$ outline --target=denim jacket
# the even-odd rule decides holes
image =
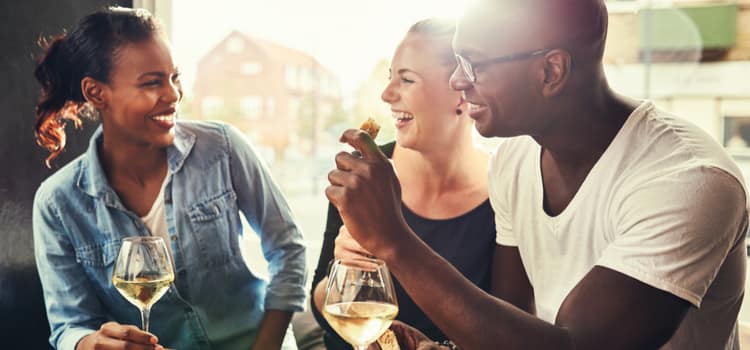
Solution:
[[[302,311],[305,298],[305,248],[302,235],[282,194],[252,148],[236,128],[221,123],[180,121],[176,126],[174,144],[168,148],[168,171],[164,193],[166,217],[175,269],[175,280],[169,291],[151,309],[150,329],[165,346],[182,350],[197,349],[249,349],[253,343],[265,309]],[[43,287],[46,307],[51,330],[50,343],[57,349],[73,350],[79,340],[109,321],[141,326],[139,310],[120,295],[111,282],[113,264],[124,236],[151,235],[138,215],[125,208],[107,181],[97,151],[103,137],[100,127],[92,137],[87,151],[42,183],[34,199],[33,226],[36,261]],[[269,263],[270,281],[266,282],[248,270],[241,255],[238,243],[242,228],[240,211],[261,239],[263,255]],[[287,332],[284,349],[296,349],[291,332]]]

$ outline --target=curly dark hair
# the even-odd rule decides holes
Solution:
[[[41,94],[36,106],[36,120],[34,129],[37,143],[50,152],[45,163],[50,168],[50,162],[63,151],[66,141],[65,126],[67,121],[71,121],[79,128],[81,124],[81,117],[95,118],[97,112],[87,104],[81,89],[82,78],[90,77],[103,82],[108,82],[113,63],[113,58],[118,48],[126,44],[149,39],[160,30],[159,25],[153,16],[146,10],[112,7],[105,10],[98,11],[84,17],[70,33],[64,33],[48,40],[43,38],[38,42],[44,49],[37,63],[34,73],[36,79],[41,86]]]

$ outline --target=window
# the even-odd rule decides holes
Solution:
[[[728,148],[730,152],[735,153],[737,152],[750,153],[750,149],[747,148],[750,146],[750,117],[726,117],[724,120],[724,146]]]
[[[294,120],[298,119],[298,116],[300,112],[300,101],[299,99],[295,97],[290,97],[292,98],[289,98],[287,114],[290,120]]]
[[[325,75],[325,79],[322,82],[322,91],[326,96],[337,97],[340,95],[339,91],[338,80],[333,77],[329,75]]]
[[[284,74],[285,80],[287,87],[293,89],[297,89],[299,84],[299,80],[297,68],[295,65],[290,64],[284,66]]]
[[[228,39],[226,43],[226,48],[228,53],[236,54],[242,52],[244,48],[245,44],[243,39],[239,37],[231,37],[233,38]]]
[[[745,183],[750,183],[750,115],[748,116],[740,117],[728,116],[724,118],[724,131],[723,129],[724,138],[723,143],[739,167],[745,178]],[[748,253],[750,253],[750,244],[748,247]]]
[[[240,112],[242,117],[248,119],[257,119],[261,117],[262,111],[262,97],[258,96],[245,96],[240,101]]]
[[[240,68],[240,72],[244,75],[250,76],[259,74],[262,70],[262,65],[258,62],[252,61],[248,61],[241,64]]]
[[[224,107],[224,99],[219,96],[205,96],[200,104],[201,108],[202,115],[206,117],[216,117],[223,113]]]
[[[275,106],[275,101],[274,97],[268,97],[266,100],[266,108],[265,113],[269,118],[273,118],[274,117],[276,113]]]
[[[313,80],[313,76],[312,69],[308,67],[301,66],[299,69],[299,77],[300,87],[303,91],[308,92],[312,90]]]

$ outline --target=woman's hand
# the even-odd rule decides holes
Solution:
[[[399,321],[394,321],[390,328],[395,334],[398,340],[401,350],[447,350],[448,348],[437,344],[417,329]]]
[[[115,322],[109,322],[102,325],[99,330],[82,338],[76,346],[76,350],[165,350],[162,346],[157,344],[159,339],[152,334],[141,330],[135,326],[131,325],[122,325]]]
[[[257,335],[255,342],[252,347],[253,350],[257,349],[262,350],[281,349],[283,344],[286,332],[292,317],[292,313],[293,312],[269,309],[264,314]]]
[[[340,227],[339,233],[335,241],[334,255],[335,259],[356,258],[372,258],[373,256],[370,252],[363,248],[351,235],[345,225]]]
[[[447,347],[439,345],[430,339],[417,329],[399,321],[393,321],[393,322],[390,328],[395,334],[399,344],[400,350],[449,350]],[[368,347],[368,350],[381,350],[381,348],[376,341]]]

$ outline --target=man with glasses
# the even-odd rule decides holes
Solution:
[[[742,175],[723,148],[696,126],[659,110],[651,103],[620,96],[609,88],[602,66],[607,24],[607,11],[601,0],[483,0],[460,20],[453,42],[458,64],[450,83],[472,106],[470,113],[480,134],[489,137],[511,137],[497,149],[490,168],[489,191],[496,217],[498,248],[495,253],[494,275],[503,282],[495,287],[499,300],[473,286],[411,233],[400,213],[400,189],[388,161],[364,133],[349,129],[341,138],[362,152],[362,159],[343,153],[336,156],[337,169],[329,174],[328,198],[337,206],[347,228],[363,247],[385,261],[413,299],[437,325],[463,349],[738,349],[737,316],[744,293],[745,264],[744,233],[747,227],[746,197]],[[429,348],[426,339],[402,325],[396,326],[406,349]]]

